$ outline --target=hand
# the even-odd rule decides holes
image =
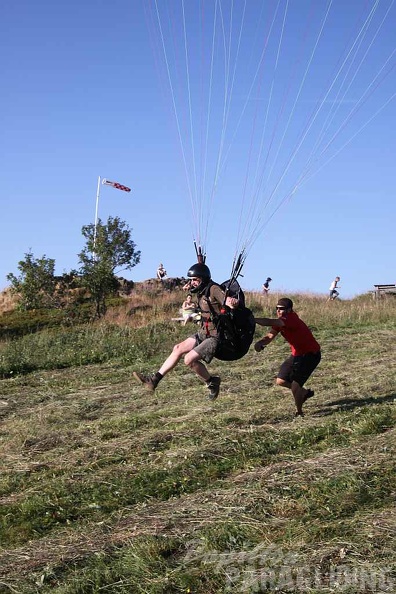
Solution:
[[[263,342],[263,340],[260,340],[256,342],[254,346],[256,352],[260,352],[264,349],[266,345]]]
[[[237,298],[231,297],[227,297],[226,300],[226,304],[230,309],[234,309],[238,307],[239,303],[239,301]]]

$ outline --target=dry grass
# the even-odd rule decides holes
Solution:
[[[222,376],[222,393],[217,402],[208,403],[204,386],[181,364],[161,384],[153,397],[131,380],[132,367],[111,364],[40,372],[1,381],[0,413],[1,473],[1,508],[15,538],[0,548],[0,591],[21,593],[178,592],[203,593],[276,591],[259,589],[267,563],[289,567],[306,583],[296,589],[280,588],[278,592],[334,592],[338,588],[330,582],[329,572],[344,571],[343,575],[387,576],[380,587],[349,583],[349,592],[394,592],[394,539],[396,534],[395,479],[396,422],[395,361],[392,353],[395,331],[388,304],[341,302],[329,305],[314,297],[296,296],[297,309],[312,324],[323,347],[323,360],[308,385],[315,389],[315,398],[307,402],[305,419],[293,420],[293,404],[288,392],[274,386],[273,378],[288,348],[279,340],[262,354],[251,352],[240,361],[232,363],[212,362],[211,369]],[[139,325],[169,320],[180,301],[177,293],[158,296],[135,295],[117,311],[109,311],[107,322]],[[275,295],[267,303],[261,295],[248,295],[251,306],[271,312]],[[135,491],[141,480],[145,491]],[[319,576],[315,587],[311,575]],[[147,360],[145,370],[155,363]]]

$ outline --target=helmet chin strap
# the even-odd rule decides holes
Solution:
[[[194,293],[199,294],[203,293],[210,281],[210,279],[206,280],[207,279],[202,279],[200,283],[197,287],[190,287],[190,292]]]
[[[203,279],[198,288],[198,291],[197,291],[199,295],[203,294],[206,288],[211,281],[211,279],[205,280],[207,279]]]

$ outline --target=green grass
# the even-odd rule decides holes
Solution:
[[[273,378],[289,348],[280,338],[261,354],[251,351],[242,360],[231,363],[213,361],[209,368],[222,376],[221,397],[213,404],[206,399],[206,388],[182,363],[162,382],[154,395],[147,393],[131,379],[132,370],[156,370],[174,343],[191,333],[193,326],[184,328],[167,320],[172,314],[170,300],[150,311],[147,304],[138,302],[147,320],[131,318],[116,309],[101,324],[44,327],[36,332],[15,332],[0,343],[1,394],[0,399],[0,592],[73,594],[126,593],[156,593],[291,592],[324,593],[395,592],[394,536],[396,527],[395,491],[396,408],[394,341],[395,300],[377,303],[365,298],[327,305],[323,299],[293,295],[298,311],[314,330],[323,348],[323,360],[309,382],[316,396],[307,402],[305,418],[293,420],[294,407],[289,393],[273,385]],[[250,294],[251,305],[257,312],[270,313],[273,306]]]

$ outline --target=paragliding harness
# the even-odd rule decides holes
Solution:
[[[219,285],[211,280],[201,295],[205,298],[209,307],[210,315],[210,319],[216,328],[218,339],[218,345],[214,356],[221,360],[228,361],[237,360],[246,355],[252,343],[255,330],[255,321],[253,313],[245,304],[245,296],[237,280],[238,276],[241,276],[241,272],[246,256],[243,250],[235,261],[234,259],[230,278]],[[220,313],[216,312],[210,300],[210,290],[213,285],[219,286],[225,294]],[[194,242],[198,263],[205,263],[206,257],[202,252],[202,248]],[[226,306],[227,297],[236,297],[239,301],[238,308],[232,309]],[[207,335],[209,333],[208,326],[206,326]]]
[[[253,340],[255,329],[255,321],[253,313],[245,304],[245,297],[241,288],[236,279],[232,278],[218,285],[211,281],[207,286],[203,295],[206,299],[210,312],[210,318],[216,328],[218,337],[218,346],[215,353],[215,357],[221,360],[228,361],[237,360],[246,355]],[[210,290],[213,285],[220,286],[227,296],[239,299],[239,306],[235,309],[231,309],[225,306],[225,300],[220,313],[216,313],[210,301]]]

